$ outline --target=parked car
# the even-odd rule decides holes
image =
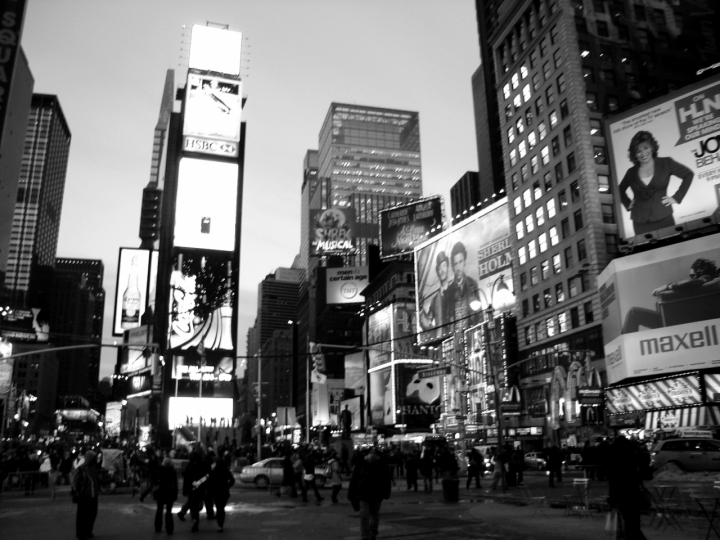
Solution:
[[[720,470],[720,441],[706,438],[680,438],[678,439],[668,439],[660,441],[656,444],[651,453],[651,466],[656,470],[668,464],[674,464],[683,470],[690,471],[713,470]]]
[[[527,469],[545,470],[547,467],[546,461],[541,453],[537,452],[531,452],[524,455],[524,467]]]
[[[274,457],[263,460],[251,465],[245,466],[240,474],[240,481],[244,483],[253,483],[258,487],[264,488],[270,485],[281,485],[283,477],[283,458],[278,457]],[[327,467],[327,463],[323,463],[315,466],[315,478],[318,488],[324,487],[326,482],[325,472]]]

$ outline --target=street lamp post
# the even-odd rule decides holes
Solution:
[[[502,397],[497,372],[497,368],[494,361],[494,354],[492,347],[498,343],[498,340],[492,341],[492,335],[495,331],[494,311],[492,305],[489,305],[485,312],[486,316],[486,356],[488,360],[488,365],[493,378],[493,383],[495,396],[498,436],[498,448],[501,453],[504,440],[503,414],[502,409]]]

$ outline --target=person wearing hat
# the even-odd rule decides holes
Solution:
[[[93,450],[88,450],[85,454],[83,463],[76,469],[72,484],[73,491],[76,495],[77,502],[76,525],[76,537],[80,540],[87,540],[93,537],[93,529],[98,510],[99,480],[97,455]]]
[[[435,268],[438,280],[438,288],[435,292],[421,300],[421,304],[423,307],[420,312],[419,322],[422,329],[428,331],[433,331],[434,334],[439,335],[443,332],[442,326],[449,321],[448,313],[449,303],[447,299],[447,291],[450,284],[448,280],[449,274],[449,261],[447,256],[444,251],[440,251],[436,258],[436,264]]]

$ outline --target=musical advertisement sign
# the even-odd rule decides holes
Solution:
[[[414,247],[434,236],[442,232],[442,199],[440,195],[380,211],[380,244],[381,258],[387,258],[413,252]]]
[[[310,211],[310,233],[311,256],[321,256],[327,254],[343,254],[354,253],[357,247],[355,243],[356,216],[354,208],[341,208],[335,207],[330,209]]]

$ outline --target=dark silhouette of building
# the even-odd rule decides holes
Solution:
[[[450,188],[451,217],[455,219],[464,219],[480,210],[482,204],[480,184],[480,176],[478,172],[468,171]]]

